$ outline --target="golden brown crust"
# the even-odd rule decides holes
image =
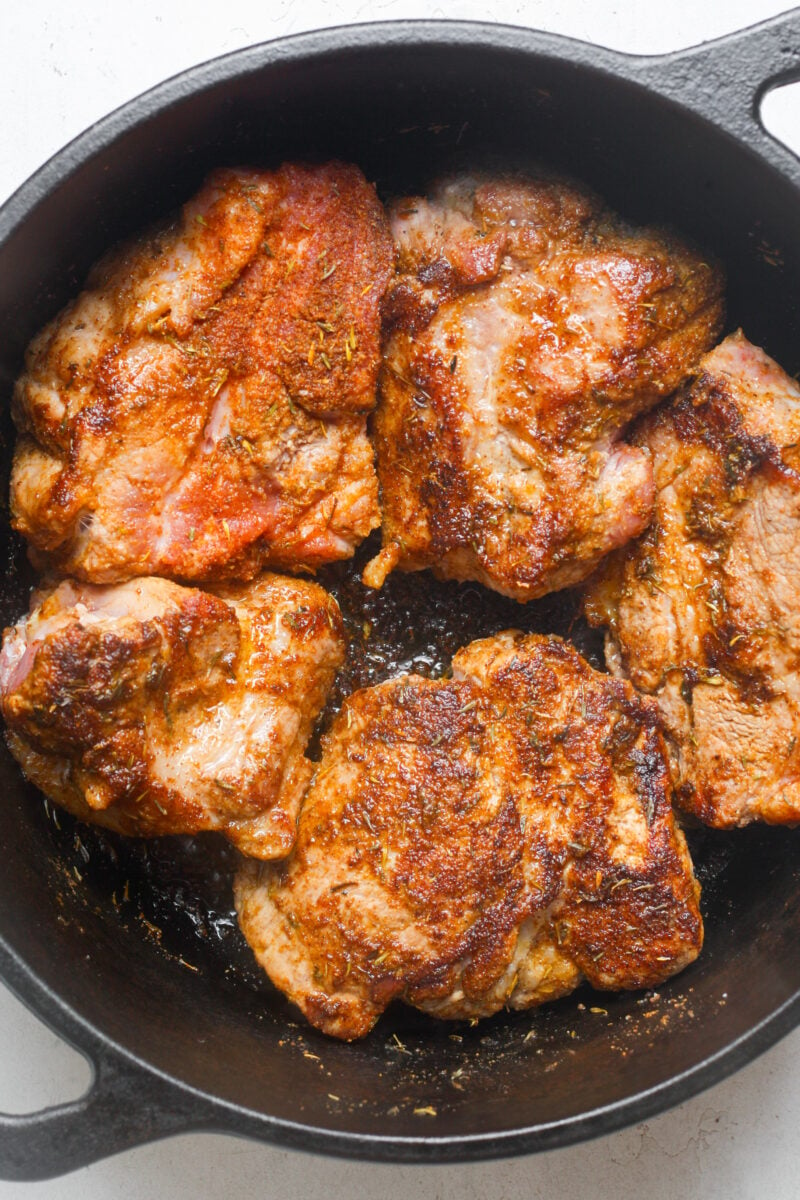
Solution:
[[[392,244],[380,202],[357,168],[334,162],[317,168],[286,164],[276,172],[215,171],[175,225],[114,252],[94,268],[85,291],[34,339],[15,391],[14,416],[20,433],[12,482],[13,524],[32,544],[35,563],[93,582],[114,582],[134,575],[157,574],[188,580],[251,578],[266,564],[309,568],[345,556],[378,524],[377,487],[364,414],[374,405],[379,358],[380,300],[393,268]]]
[[[436,682],[409,675],[357,693],[349,699],[324,743],[323,756],[303,806],[295,850],[287,863],[276,867],[246,865],[237,878],[235,892],[242,930],[270,976],[321,1030],[346,1039],[363,1036],[394,997],[444,1017],[485,1016],[506,1005],[523,1008],[563,994],[585,977],[600,988],[639,987],[659,982],[694,959],[703,941],[697,887],[682,837],[673,824],[663,749],[654,707],[638,700],[629,686],[594,672],[571,647],[557,639],[507,634],[476,643],[455,657],[453,680]]]
[[[654,523],[640,541],[614,557],[591,584],[585,606],[590,621],[609,626],[607,654],[611,668],[657,698],[668,730],[679,803],[707,824],[726,828],[758,820],[780,824],[800,821],[800,753],[796,752],[800,723],[798,588],[800,581],[800,464],[795,447],[800,439],[800,388],[738,332],[705,357],[695,383],[641,425],[635,439],[653,453],[657,495]]]
[[[30,617],[5,633],[0,669],[0,698],[10,746],[27,776],[53,800],[80,818],[129,835],[159,835],[217,829],[247,853],[266,858],[285,856],[292,846],[300,800],[313,768],[302,753],[345,650],[339,607],[317,585],[265,575],[259,581],[213,595],[157,579],[144,579],[116,587],[96,588],[66,583],[39,598]]]
[[[629,228],[592,195],[556,178],[492,180],[457,179],[436,189],[432,199],[412,198],[397,202],[389,213],[399,251],[398,274],[384,305],[390,330],[374,427],[383,512],[383,553],[366,569],[365,582],[378,587],[390,570],[431,568],[444,577],[475,580],[522,601],[583,580],[603,555],[642,531],[652,514],[652,475],[647,454],[618,440],[626,423],[675,389],[720,331],[722,315],[722,272],[669,234]]]

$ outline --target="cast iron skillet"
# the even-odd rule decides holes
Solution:
[[[435,1162],[482,1158],[561,1146],[647,1117],[724,1077],[792,1029],[800,1017],[799,835],[783,829],[693,836],[703,883],[708,945],[698,963],[653,996],[578,995],[538,1014],[504,1015],[478,1025],[438,1025],[404,1009],[390,1014],[367,1040],[351,1047],[329,1042],[305,1027],[252,970],[231,921],[226,860],[201,842],[132,849],[51,815],[6,755],[0,760],[2,868],[0,875],[0,972],[19,997],[94,1063],[94,1082],[83,1099],[30,1116],[0,1116],[0,1175],[20,1179],[46,1178],[151,1139],[186,1130],[221,1130],[324,1152],[374,1159]],[[696,50],[658,58],[634,58],[540,33],[491,25],[407,22],[324,31],[247,49],[187,72],[130,103],[83,134],[27,182],[0,212],[0,386],[7,397],[29,337],[78,287],[90,263],[108,245],[186,198],[212,165],[335,155],[358,162],[385,195],[423,185],[430,177],[463,163],[517,166],[543,159],[593,183],[617,208],[634,219],[669,222],[719,255],[729,271],[729,325],[741,325],[792,373],[800,369],[800,163],[763,131],[758,114],[761,97],[772,86],[800,77],[800,9]],[[400,582],[393,594],[395,633],[409,614],[424,630],[410,657],[431,667],[476,630],[515,622],[475,589],[438,589],[417,575]],[[7,623],[23,609],[29,580],[19,547],[5,528],[7,575],[0,599],[0,617]],[[575,606],[567,597],[521,611],[528,627],[563,628]],[[373,670],[364,650],[360,679]]]

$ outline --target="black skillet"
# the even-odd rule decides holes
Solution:
[[[390,1013],[363,1044],[331,1043],[307,1028],[256,973],[230,916],[230,856],[211,839],[123,843],[51,813],[5,754],[0,761],[2,861],[0,876],[0,973],[16,994],[95,1065],[95,1079],[83,1099],[29,1116],[0,1116],[0,1176],[43,1179],[151,1139],[186,1130],[225,1131],[318,1151],[371,1159],[443,1162],[513,1154],[564,1145],[648,1117],[724,1077],[793,1028],[800,1018],[800,840],[792,831],[756,829],[726,835],[695,832],[691,841],[703,883],[708,945],[698,963],[655,994],[604,997],[583,992],[537,1014],[503,1015],[477,1026],[436,1024],[402,1008]],[[539,33],[491,25],[409,22],[328,30],[248,49],[189,71],[130,103],[83,134],[27,182],[0,211],[0,386],[6,399],[30,335],[76,291],[90,263],[106,246],[187,198],[212,165],[337,156],[358,162],[384,195],[421,187],[433,176],[460,165],[521,166],[542,159],[594,184],[614,206],[635,220],[670,223],[718,255],[729,269],[729,317],[794,373],[800,368],[800,162],[765,133],[757,113],[766,90],[800,76],[800,9],[749,30],[666,58],[637,58]],[[400,578],[381,601],[366,598],[348,571],[327,575],[347,606],[353,649],[344,689],[404,664],[435,672],[457,646],[478,633],[512,624],[570,632],[589,654],[597,655],[568,595],[524,608],[497,601],[480,589],[436,586],[425,576]],[[6,578],[0,594],[0,618],[8,622],[24,608],[31,578],[19,546],[5,527]]]

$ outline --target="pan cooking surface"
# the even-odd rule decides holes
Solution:
[[[77,822],[46,804],[0,747],[0,832],[6,853],[0,883],[0,935],[55,996],[87,1020],[114,1056],[114,1045],[206,1096],[210,1123],[320,1149],[434,1161],[562,1144],[651,1114],[747,1060],[789,1025],[798,989],[800,831],[754,827],[728,833],[689,828],[690,847],[703,890],[706,943],[698,962],[653,993],[600,994],[585,988],[537,1011],[501,1014],[476,1024],[440,1022],[397,1004],[362,1043],[343,1046],[310,1029],[259,971],[237,928],[230,895],[237,854],[219,837],[126,840]],[[18,238],[1,246],[0,311],[4,316],[0,385],[8,397],[28,340],[80,287],[88,267],[107,247],[183,202],[212,166],[337,156],[359,163],[385,199],[467,166],[522,168],[544,161],[595,186],[612,207],[638,223],[667,223],[721,258],[728,272],[728,332],[739,326],[791,373],[799,369],[797,191],[735,138],[721,134],[710,90],[705,120],[624,79],[623,59],[575,44],[552,53],[534,34],[453,26],[411,34],[411,26],[319,35],[325,53],[256,51],[195,81],[145,121],[141,105],[72,172],[64,157],[41,202],[29,195]],[[459,646],[509,626],[568,636],[595,666],[602,666],[601,638],[578,618],[576,597],[568,591],[522,607],[473,584],[438,583],[427,573],[391,576],[382,593],[370,593],[357,582],[375,539],[350,563],[318,574],[342,605],[350,639],[349,655],[316,733],[311,753],[345,694],[403,670],[440,675]],[[0,618],[8,625],[26,609],[33,576],[6,522],[0,522],[0,556],[7,569],[0,590]],[[5,416],[3,461],[8,466],[15,437]],[[239,1117],[230,1120],[220,1100],[234,1106]]]

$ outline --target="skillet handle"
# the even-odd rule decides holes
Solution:
[[[0,1179],[23,1181],[43,1180],[72,1171],[124,1150],[171,1135],[210,1127],[207,1113],[201,1101],[188,1093],[180,1091],[150,1072],[106,1053],[94,1055],[94,1078],[88,1091],[78,1100],[25,1115],[0,1114]]]
[[[718,125],[765,157],[796,185],[800,187],[800,159],[766,130],[760,116],[761,101],[774,88],[800,79],[800,7],[766,21],[716,40],[668,55],[630,60],[638,79]]]

